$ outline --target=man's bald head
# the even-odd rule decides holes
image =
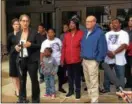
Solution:
[[[95,21],[96,22],[97,21],[96,17],[91,15],[92,16],[88,16],[86,20],[87,22],[87,20],[90,21]]]
[[[92,30],[96,24],[97,19],[95,18],[97,17],[90,15],[92,16],[88,16],[86,19],[86,28],[90,30]]]

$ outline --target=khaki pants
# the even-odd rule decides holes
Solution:
[[[87,60],[83,59],[83,64],[82,62],[84,74],[87,88],[88,88],[88,96],[90,97],[91,101],[92,102],[96,102],[94,103],[98,102],[99,94],[99,81],[98,80],[99,76],[98,72],[99,74],[99,69],[98,68],[99,64],[94,60]]]

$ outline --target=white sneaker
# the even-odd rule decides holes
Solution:
[[[91,98],[91,103],[98,103],[98,98]]]

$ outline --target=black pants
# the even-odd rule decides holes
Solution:
[[[58,87],[60,90],[65,82],[66,84],[67,79],[66,74],[66,67],[65,66],[63,67],[59,66],[58,69],[58,74],[57,72],[58,78]]]
[[[26,98],[26,87],[27,73],[28,70],[29,75],[31,79],[32,93],[32,102],[39,103],[40,101],[40,89],[38,79],[38,75],[37,73],[38,69],[38,65],[37,61],[32,63],[28,63],[28,58],[23,58],[23,59],[19,61],[20,68],[19,69],[20,86],[19,98],[20,102],[21,100],[25,100]]]
[[[84,79],[83,67],[81,64],[81,78]]]
[[[127,80],[126,87],[131,88],[132,88],[132,80],[131,82],[132,78],[131,70],[132,66],[132,56],[127,56],[126,59],[127,57],[127,62],[129,63],[126,64],[125,75]]]
[[[74,63],[76,64],[71,64],[67,65],[68,75],[69,91],[74,91],[74,83],[76,88],[75,90],[76,92],[80,92],[81,86],[81,63]]]

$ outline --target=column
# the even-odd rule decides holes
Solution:
[[[83,7],[81,10],[82,14],[81,12],[82,16],[81,14],[82,19],[81,17],[81,23],[84,27],[85,26],[86,16],[86,7]]]
[[[2,23],[1,28],[2,26],[1,31],[1,41],[3,45],[6,45],[7,43],[7,39],[6,26],[6,11],[5,0],[2,0],[1,3],[2,8],[1,6],[2,11],[1,9],[2,13],[1,11],[1,25]]]
[[[52,27],[55,28],[56,26],[55,27],[56,21],[56,15],[55,11],[56,13],[56,9],[53,13],[52,11]],[[55,5],[55,0],[52,0],[52,4]]]
[[[115,5],[112,5],[110,6],[111,10],[111,16],[112,20],[114,18],[116,18],[117,13],[117,9]]]
[[[56,12],[56,33],[57,37],[60,37],[62,30],[62,14],[61,16],[62,13],[59,7],[58,9],[57,7]]]

